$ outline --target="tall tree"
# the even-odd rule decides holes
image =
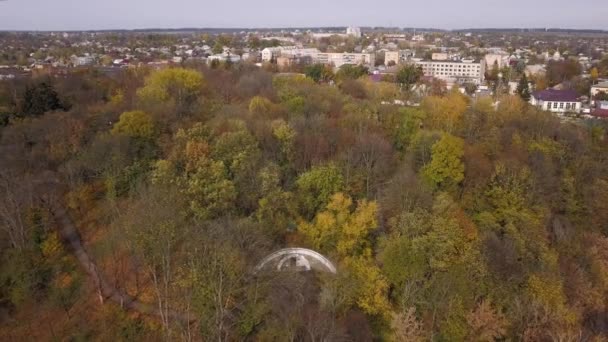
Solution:
[[[196,71],[182,68],[170,68],[154,72],[146,78],[144,86],[136,92],[142,104],[157,110],[158,105],[169,105],[178,115],[188,114],[192,112],[193,106],[199,98],[203,88],[205,81],[201,73]]]
[[[438,142],[433,145],[430,163],[424,167],[422,171],[425,178],[433,185],[439,188],[448,189],[452,189],[460,183],[464,178],[464,164],[462,160],[464,153],[464,141],[460,138],[451,135],[446,133],[442,137]]]
[[[316,82],[328,82],[333,80],[334,76],[333,72],[330,67],[323,64],[313,64],[305,68],[305,72],[306,76],[310,78]]]
[[[45,112],[57,110],[66,110],[68,107],[62,103],[57,92],[52,84],[48,81],[44,81],[37,84],[26,86],[25,92],[23,96],[23,102],[21,110],[19,114],[21,116],[38,116],[44,114]]]
[[[516,89],[516,93],[525,101],[529,101],[531,96],[527,77],[525,73],[524,72],[521,78]]]
[[[407,64],[400,68],[396,75],[396,79],[398,83],[405,87],[405,90],[409,90],[413,84],[417,83],[423,75],[422,68],[413,64]]]

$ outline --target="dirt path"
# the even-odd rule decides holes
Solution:
[[[115,302],[125,309],[132,310],[148,315],[160,316],[155,306],[136,300],[123,291],[111,286],[88,253],[83,245],[77,228],[74,222],[60,200],[57,200],[58,196],[51,196],[56,200],[41,200],[50,211],[57,224],[57,229],[60,236],[63,241],[76,258],[95,285],[99,299],[102,304],[107,300]],[[55,192],[58,187],[60,182],[55,181],[46,184],[47,188],[46,193]],[[178,320],[184,322],[190,321],[183,315],[175,313],[169,313],[170,319]],[[51,187],[56,189],[48,189]]]

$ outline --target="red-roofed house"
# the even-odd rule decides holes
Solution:
[[[582,104],[578,95],[574,90],[567,90],[547,89],[545,90],[533,92],[530,101],[531,104],[545,110],[557,113],[580,113]]]

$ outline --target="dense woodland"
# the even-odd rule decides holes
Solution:
[[[275,74],[243,64],[210,68],[198,65],[160,70],[132,69],[112,78],[87,70],[52,79],[44,78],[0,83],[0,112],[4,113],[0,133],[0,340],[137,341],[168,340],[239,341],[505,341],[603,341],[608,339],[608,148],[605,122],[566,122],[530,106],[516,96],[473,100],[455,90],[424,97],[417,108],[385,104],[396,99],[408,99],[407,89],[395,84],[341,75],[334,85],[297,75]],[[337,275],[318,272],[282,272],[252,275],[252,267],[268,253],[287,246],[309,247],[325,255],[337,265]],[[87,253],[108,286],[145,305],[137,306],[113,299],[100,290],[100,280],[85,271],[82,253]],[[80,237],[83,249],[74,248],[73,240]]]

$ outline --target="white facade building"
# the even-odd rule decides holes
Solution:
[[[400,59],[399,58],[399,51],[387,51],[385,52],[384,63],[385,65],[394,64],[396,65],[399,64]]]
[[[369,53],[322,53],[321,52],[313,56],[313,62],[323,64],[329,64],[339,68],[343,65],[347,64],[356,65],[365,65],[371,67],[375,66],[375,54]]]
[[[397,51],[386,51],[385,54],[385,65],[389,65],[390,62],[394,62],[395,65],[405,62],[416,55],[414,50],[399,50]]]
[[[263,62],[269,62],[273,60],[273,58],[275,59],[280,56],[285,52],[283,51],[294,50],[298,48],[295,46],[279,46],[277,47],[271,47],[263,49],[261,53],[262,58],[261,56]]]
[[[425,76],[429,76],[444,80],[447,84],[460,83],[465,83],[470,82],[478,85],[482,83],[484,79],[485,63],[481,62],[475,62],[471,60],[453,61],[423,61],[425,60],[415,62],[416,65],[421,67]]]
[[[580,113],[582,105],[577,93],[572,90],[545,89],[547,90],[538,91],[531,93],[530,104],[531,104],[543,110],[561,114],[566,113]]]
[[[312,63],[329,64],[339,67],[345,64],[362,65],[373,67],[375,63],[375,54],[371,53],[324,53],[315,48],[298,48],[294,46],[290,46],[286,47],[275,47],[262,50],[262,62],[269,62],[279,57],[286,57],[292,59],[309,58]]]
[[[360,38],[362,34],[361,33],[361,29],[358,27],[353,27],[351,26],[347,28],[346,33],[348,35],[352,36],[356,38]]]
[[[508,65],[508,61],[509,57],[508,54],[486,54],[484,58],[484,60],[486,65],[486,69],[487,69],[491,70],[495,64],[495,62],[499,70],[500,69]]]

